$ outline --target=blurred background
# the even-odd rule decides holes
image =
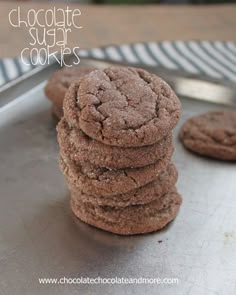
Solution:
[[[24,0],[22,1],[29,2],[58,2],[56,3],[61,2],[91,4],[117,4],[115,5],[124,4],[134,5],[143,4],[207,4],[228,3],[236,3],[236,0],[70,0],[66,1],[60,0]]]
[[[67,1],[59,0],[10,0],[6,1],[0,0],[0,17],[1,21],[0,32],[0,58],[19,56],[22,49],[28,47],[30,40],[29,29],[22,25],[19,29],[10,25],[8,17],[9,12],[19,6],[21,19],[26,19],[29,9],[42,9],[46,10],[55,7],[65,8],[69,5],[71,9],[80,8],[81,12],[80,23],[83,28],[80,30],[73,29],[68,38],[68,47],[73,48],[78,46],[82,49],[97,48],[114,45],[166,40],[173,41],[194,41],[198,40],[219,41],[236,41],[235,29],[236,25],[236,0],[71,0]],[[40,37],[43,37],[44,31],[39,30]]]

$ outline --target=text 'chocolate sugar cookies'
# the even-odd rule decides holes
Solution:
[[[171,131],[176,125],[180,117],[181,107],[179,100],[171,88],[160,78],[143,70],[129,67],[113,67],[102,70],[94,70],[78,80],[70,86],[65,96],[63,107],[64,115],[57,128],[60,148],[60,166],[71,193],[71,207],[74,214],[83,221],[91,225],[107,231],[122,235],[143,234],[161,229],[176,217],[182,200],[175,187],[178,176],[177,170],[171,160],[174,149]]]

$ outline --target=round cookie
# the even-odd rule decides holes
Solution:
[[[95,206],[90,203],[78,202],[76,198],[72,195],[71,206],[73,213],[80,219],[86,223],[104,230],[121,235],[125,235],[142,234],[158,230],[162,228],[175,218],[182,202],[182,199],[174,187],[173,189],[156,200],[144,205],[137,205],[120,208],[115,208],[107,206]]]
[[[126,193],[132,190],[140,187],[156,179],[161,172],[165,170],[170,161],[174,149],[169,150],[163,159],[159,160],[155,163],[144,167],[136,168],[130,168],[115,170],[94,166],[88,162],[84,163],[83,161],[80,165],[74,163],[69,159],[68,155],[64,153],[63,149],[61,147],[60,154],[60,166],[63,173],[68,183],[72,184],[80,189],[83,193],[91,195],[104,196],[114,195]]]
[[[84,194],[79,188],[69,184],[69,188],[72,194],[76,200],[84,202],[91,203],[96,206],[126,207],[132,205],[139,205],[148,203],[158,198],[159,198],[170,190],[170,188],[174,186],[177,180],[178,176],[177,169],[172,163],[167,166],[167,169],[162,172],[155,181],[151,182],[140,188],[135,189],[127,193],[118,195],[108,196],[96,196]]]
[[[80,126],[84,133],[96,140],[109,145],[126,147],[130,147],[150,145],[156,143],[166,136],[176,125],[179,119],[181,111],[180,101],[168,84],[158,77],[141,69],[126,67],[114,67],[101,70],[96,70],[87,75],[85,79],[82,78],[78,83],[72,84],[65,96],[65,101],[63,107],[66,120],[71,128]]]
[[[48,82],[45,88],[45,95],[51,100],[54,105],[61,109],[62,109],[63,105],[63,101],[65,96],[65,94],[71,84],[79,79],[83,77],[95,69],[96,68],[90,67],[86,67],[75,66],[71,67],[65,67],[55,72],[48,81]],[[57,111],[56,116],[58,113]]]
[[[75,128],[71,129],[63,118],[57,126],[58,136],[58,142],[62,148],[69,150],[69,156],[75,163],[83,161],[88,161],[96,166],[111,168],[116,169],[131,167],[141,167],[155,163],[158,160],[165,156],[168,151],[173,148],[172,139],[172,135],[170,134],[157,143],[143,147],[124,148],[103,144],[89,137],[79,129]]]
[[[191,118],[185,122],[181,129],[180,134],[180,138],[185,147],[196,153],[207,156],[223,160],[236,160],[236,112],[230,111],[219,111],[217,112],[210,112],[197,116]]]

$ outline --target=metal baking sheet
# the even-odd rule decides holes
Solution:
[[[178,188],[183,197],[183,204],[177,218],[163,230],[152,234],[129,237],[124,237],[107,233],[84,224],[73,217],[69,207],[69,193],[58,167],[58,150],[55,127],[56,123],[51,114],[50,105],[43,93],[45,81],[0,109],[0,280],[0,295],[79,294],[120,294],[203,295],[236,295],[236,163],[228,163],[197,156],[185,150],[178,140],[178,129],[189,116],[211,110],[218,110],[224,107],[204,102],[182,99],[183,113],[180,123],[174,132],[176,149],[174,159],[179,171]],[[74,278],[87,277],[94,278],[99,276],[103,278],[178,278],[179,283],[174,285],[158,284],[102,284],[98,285],[86,284],[61,284],[41,285],[38,278]]]

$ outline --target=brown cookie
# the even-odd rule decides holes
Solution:
[[[72,66],[74,67],[65,67],[55,72],[48,81],[48,82],[45,88],[45,93],[48,98],[52,101],[52,103],[60,109],[62,109],[63,105],[63,101],[65,96],[65,94],[69,87],[72,83],[73,82],[77,81],[82,77],[94,70],[96,68],[88,67]],[[58,111],[54,114],[58,115]]]
[[[52,112],[55,117],[60,120],[63,116],[63,110],[62,108],[57,106],[54,104],[52,106]]]
[[[168,166],[166,170],[162,172],[156,180],[141,187],[124,194],[109,196],[96,196],[84,194],[79,188],[74,186],[75,185],[69,183],[69,187],[72,194],[76,200],[84,202],[91,203],[96,206],[96,205],[100,206],[123,207],[134,205],[146,204],[158,198],[159,198],[170,190],[170,188],[174,186],[177,180],[178,176],[177,170],[175,166],[171,162]]]
[[[159,160],[155,163],[144,167],[138,168],[133,168],[119,169],[115,170],[94,166],[88,162],[75,165],[66,154],[65,155],[61,148],[60,155],[60,166],[63,173],[68,183],[72,184],[80,189],[83,193],[91,195],[104,196],[114,195],[126,193],[132,190],[140,187],[144,185],[155,180],[163,170],[165,170],[170,161],[173,152],[173,148],[167,153],[163,159]]]
[[[65,117],[70,127],[80,127],[87,135],[103,143],[110,145],[126,147],[142,146],[154,144],[169,134],[179,120],[181,109],[180,101],[168,84],[158,77],[141,69],[126,67],[114,67],[101,70],[96,70],[87,75],[78,82],[70,87],[65,97],[64,110]]]
[[[183,143],[185,147],[199,154],[223,160],[236,160],[236,112],[230,111],[220,111],[216,112],[211,112],[207,113],[191,118],[185,122],[180,132],[180,138]]]
[[[177,214],[182,201],[181,197],[174,187],[172,190],[156,200],[144,205],[135,205],[122,208],[116,208],[108,206],[96,206],[90,203],[80,202],[72,195],[71,204],[72,211],[78,218],[87,223],[94,226],[113,233],[124,235],[142,234],[158,230],[162,228],[175,218]]]
[[[92,163],[96,166],[111,168],[116,169],[131,167],[141,167],[155,163],[158,160],[165,156],[168,151],[173,148],[172,139],[172,135],[170,134],[159,142],[149,146],[141,147],[124,148],[103,144],[89,137],[82,131],[76,128],[70,128],[64,118],[57,126],[58,136],[58,141],[62,149],[67,150],[70,157],[75,163],[83,161]]]

